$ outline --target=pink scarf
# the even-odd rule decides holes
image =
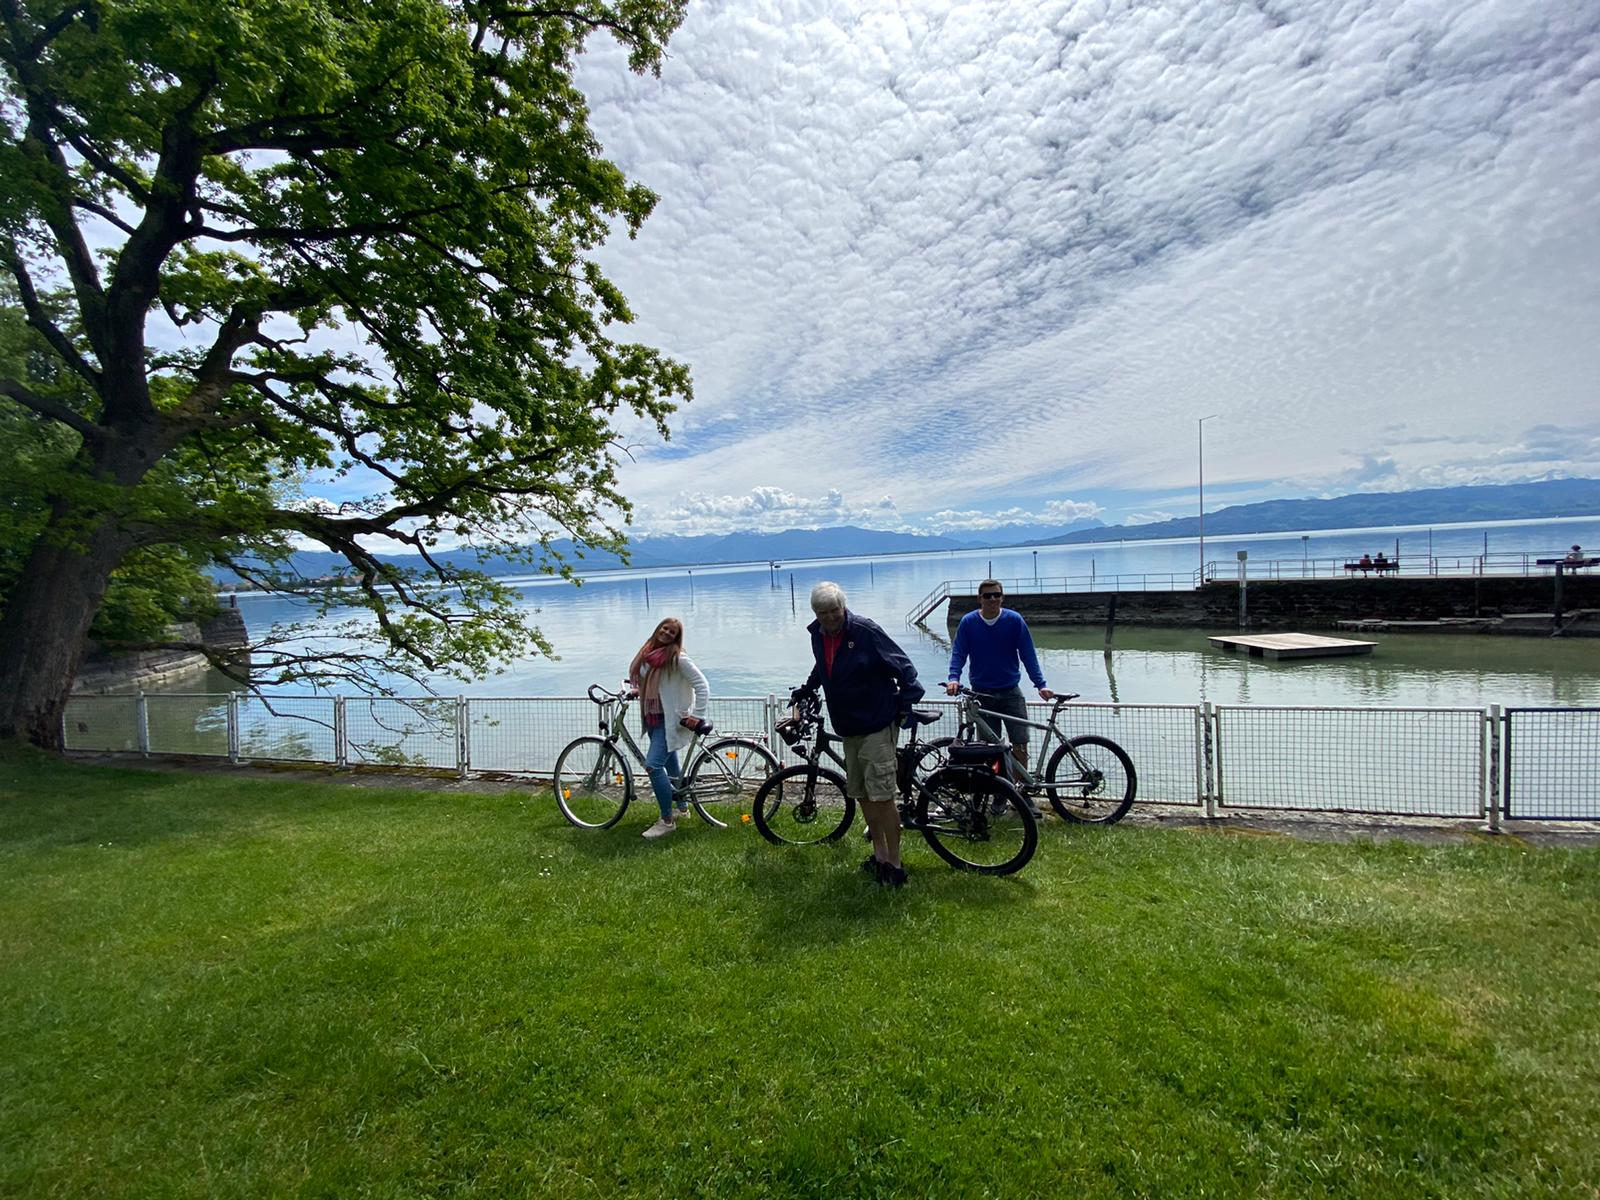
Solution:
[[[640,662],[642,713],[647,720],[652,717],[661,717],[663,711],[659,696],[662,669],[668,660],[670,651],[668,647],[658,647],[643,656]]]

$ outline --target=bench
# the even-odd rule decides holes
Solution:
[[[1364,577],[1369,572],[1374,572],[1380,575],[1387,573],[1398,573],[1400,562],[1387,560],[1383,562],[1374,561],[1365,563],[1357,562],[1346,562],[1343,567],[1348,574],[1360,571]]]

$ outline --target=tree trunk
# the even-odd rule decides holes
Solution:
[[[0,740],[24,740],[55,751],[63,748],[62,717],[84,652],[86,635],[103,599],[111,574],[133,543],[112,514],[103,515],[87,534],[65,539],[64,545],[52,536],[65,515],[59,508],[49,528],[34,546],[27,565],[8,599],[0,628]]]

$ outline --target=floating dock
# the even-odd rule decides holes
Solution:
[[[1275,660],[1367,654],[1378,644],[1373,642],[1294,633],[1277,634],[1212,636],[1207,639],[1215,646],[1233,653],[1245,653],[1252,657],[1262,657]]]

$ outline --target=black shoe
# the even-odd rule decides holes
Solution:
[[[905,886],[908,880],[908,872],[903,868],[881,863],[878,874],[878,881],[880,885],[898,889]]]
[[[864,874],[872,875],[876,877],[880,875],[880,871],[881,865],[874,855],[869,855],[862,863],[859,869]]]

